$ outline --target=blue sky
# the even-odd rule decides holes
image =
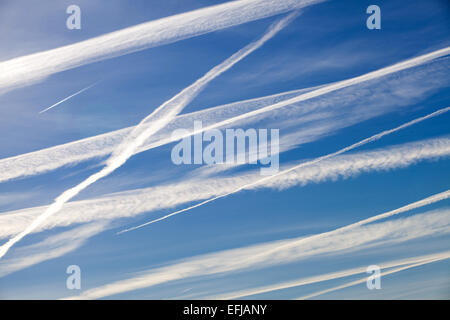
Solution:
[[[314,246],[282,251],[251,265],[260,247],[326,232],[401,207],[449,190],[450,173],[448,147],[450,114],[444,113],[310,168],[298,169],[292,183],[281,178],[265,187],[240,192],[143,228],[116,236],[116,232],[165,215],[226,191],[227,184],[237,186],[260,175],[255,165],[244,165],[228,170],[196,165],[173,165],[170,155],[174,142],[133,155],[121,168],[82,191],[55,216],[48,219],[49,226],[25,237],[0,259],[0,299],[63,298],[91,292],[98,298],[139,299],[210,298],[320,275],[406,259],[439,254],[449,250],[448,198],[331,238]],[[0,94],[0,176],[0,191],[1,244],[32,222],[26,214],[41,213],[60,194],[101,169],[108,152],[79,161],[70,161],[71,148],[66,155],[48,153],[49,148],[137,125],[148,114],[248,43],[262,36],[268,27],[288,13],[283,13],[232,27],[73,68]],[[391,1],[327,1],[302,8],[302,14],[261,47],[215,79],[182,111],[188,130],[193,118],[213,122],[244,111],[272,104],[270,97],[253,107],[246,103],[210,109],[236,102],[274,95],[283,99],[300,94],[296,91],[355,77],[450,46],[450,7],[446,1]],[[281,169],[325,155],[381,132],[449,106],[449,56],[445,55],[426,63],[304,101],[228,126],[232,128],[278,128],[284,149],[280,156]],[[82,29],[67,30],[65,9],[74,1],[3,1],[0,5],[0,42],[0,63],[21,56],[65,46],[145,22],[226,2],[205,0],[187,1],[76,1],[82,12]],[[318,296],[329,299],[359,299],[450,298],[449,261],[444,259],[381,277],[382,290],[368,290],[364,283]],[[295,299],[368,276],[364,272],[345,277],[250,295],[241,298]],[[101,296],[96,289],[144,274],[154,274],[155,284]],[[66,289],[66,267],[79,264],[82,272],[82,290]],[[376,3],[381,9],[381,30],[366,29],[366,7]],[[44,113],[38,112],[98,80],[102,82]],[[164,277],[193,266],[199,266],[197,273],[165,282]],[[34,161],[45,153],[56,167],[41,171]],[[30,162],[24,173],[18,173],[21,165],[14,157],[29,153]],[[229,265],[235,256],[243,260]]]

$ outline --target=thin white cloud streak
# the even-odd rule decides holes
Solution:
[[[425,206],[444,200],[448,199],[450,196],[450,190],[446,190],[446,191],[436,194],[421,200],[404,206],[394,210],[389,211],[385,213],[377,215],[373,217],[362,220],[350,225],[337,229],[332,232],[340,232],[357,227],[363,225],[367,224],[383,219],[419,208]]]
[[[297,241],[272,249],[275,250],[279,250],[285,248],[288,246],[295,246],[304,244],[308,242],[316,241],[322,238],[331,236],[348,231],[357,227],[396,215],[403,213],[447,199],[450,197],[450,190],[448,190],[421,200],[387,212],[359,221],[331,231],[302,238]],[[346,276],[345,273],[334,273],[325,276],[315,277],[293,282],[286,283],[256,289],[237,292],[227,295],[222,295],[214,298],[217,299],[235,299],[240,297],[258,294],[287,288],[337,278],[342,276]],[[348,274],[349,275],[365,272],[365,269],[361,271],[356,270],[350,271],[354,273]],[[387,268],[390,266],[385,266],[382,268]]]
[[[5,259],[0,261],[0,278],[10,274],[48,260],[54,259],[67,254],[79,248],[86,243],[88,239],[103,231],[107,226],[107,222],[102,221],[91,224],[80,226],[68,231],[63,232],[59,234],[51,236],[37,243],[19,248],[11,258]]]
[[[106,221],[99,221],[92,224],[74,229],[49,238],[37,244],[18,249],[14,257],[0,262],[0,277],[4,276],[47,260],[56,258],[74,250],[78,248],[85,243],[88,238],[105,230]],[[299,245],[348,230],[369,223],[431,204],[450,198],[450,190],[437,194],[399,208],[337,229],[329,232],[302,238],[297,242],[292,243],[289,245]],[[240,291],[215,297],[212,299],[232,299],[281,289],[316,282],[347,275],[347,273],[331,273],[328,278],[324,276],[310,278],[292,282],[284,283],[266,287]],[[7,221],[3,221],[2,224],[7,223]],[[357,272],[356,273],[364,272],[364,270]],[[387,266],[382,267],[387,269]]]
[[[307,237],[300,239],[296,242],[292,242],[273,249],[274,251],[284,248],[284,246],[295,246],[310,242],[318,241],[319,239],[324,238],[342,233],[373,222],[383,219],[418,208],[438,202],[444,200],[448,199],[450,196],[450,191],[448,190],[443,192],[426,198],[391,211],[377,215],[337,229],[319,234]]]
[[[78,91],[71,95],[46,108],[39,112],[39,114],[41,114],[59,105],[64,102],[81,93],[91,88],[97,84],[98,84],[98,81]]]
[[[187,136],[194,135],[205,131],[224,126],[252,117],[290,105],[315,98],[323,95],[332,92],[357,84],[365,82],[396,72],[423,64],[440,57],[450,54],[450,47],[447,47],[421,56],[398,63],[388,67],[384,68],[353,78],[333,83],[329,85],[318,88],[289,99],[261,108],[221,121],[209,126],[204,127],[200,130],[194,131]],[[161,141],[159,145],[171,142],[169,141]],[[182,138],[185,136],[181,136],[177,138]]]
[[[108,155],[135,127],[131,127],[41,150],[0,160],[0,183],[16,178],[39,174],[70,164]],[[206,124],[201,131],[222,127],[233,123],[252,120],[258,115],[270,117],[271,113],[283,107],[293,105],[285,102],[299,99],[306,102],[304,93],[316,92],[312,97],[317,97],[317,89],[325,89],[336,84],[332,83],[324,86],[293,91],[266,97],[242,101],[196,112],[178,117],[159,133],[154,136],[155,140],[146,142],[137,152],[143,151],[176,141],[171,134],[174,129],[191,127],[194,120],[200,119]],[[343,81],[348,84],[356,81],[352,85],[358,84],[357,79],[372,74],[369,80],[373,79],[427,63],[436,58],[446,54],[446,48],[416,58],[407,60],[403,62],[400,69],[396,65],[375,71],[375,78],[372,73]],[[302,106],[301,110],[292,115],[292,119],[300,119],[302,114],[315,109],[327,107],[332,109],[344,101],[359,103],[354,92],[345,94],[333,103],[331,101],[325,106],[319,101],[309,103],[308,106]],[[378,106],[365,112],[366,117],[378,115],[390,111]],[[437,77],[433,77],[426,85],[422,83],[420,88],[408,88],[412,91],[407,97],[414,96]],[[394,102],[389,102],[392,106],[401,105],[402,101],[398,99]],[[408,81],[413,75],[408,75],[403,82]],[[356,87],[358,93],[365,90]],[[330,93],[337,88],[332,87]],[[190,132],[191,135],[200,132]],[[327,90],[320,94],[327,94]],[[434,69],[427,66],[427,69]],[[365,101],[369,97],[364,97]]]
[[[119,56],[192,37],[272,16],[311,5],[322,1],[319,0],[239,0],[200,9],[152,21],[127,28],[73,44],[8,60],[0,63],[0,92],[5,91],[39,81],[52,74],[94,62]]]
[[[98,157],[106,156],[111,153],[134,128],[134,126],[99,135],[44,149],[0,160],[0,182],[4,182],[15,178],[41,174],[56,169],[65,165],[77,163]],[[302,89],[294,92],[288,92],[266,97],[243,101],[238,102],[178,116],[172,123],[167,126],[168,129],[162,137],[165,138],[170,137],[170,132],[177,128],[182,128],[192,124],[194,119],[200,119],[204,121],[216,117],[223,117],[228,115],[228,111],[235,112],[244,106],[250,106],[254,108],[259,104],[267,104],[290,95],[300,93],[306,90]],[[141,152],[156,147],[154,141],[150,141],[137,152]]]
[[[415,119],[397,127],[377,134],[334,152],[309,161],[303,162],[288,169],[283,170],[275,174],[241,186],[232,191],[206,200],[202,202],[174,212],[159,218],[134,227],[123,230],[119,233],[129,232],[143,227],[166,219],[171,217],[188,211],[214,201],[239,192],[243,190],[251,188],[256,185],[262,184],[277,177],[310,165],[313,165],[319,162],[336,156],[364,145],[380,139],[385,136],[409,127],[420,122],[437,116],[446,112],[450,111],[450,107],[446,107],[425,116]]]
[[[202,299],[225,300],[235,299],[281,290],[313,284],[326,281],[334,280],[359,274],[366,272],[367,266],[355,268],[346,270],[308,277],[261,287],[247,289],[211,296],[202,297]],[[435,254],[419,256],[411,258],[376,264],[382,269],[391,268],[406,265],[410,265],[424,262],[428,263],[431,261],[437,261],[434,259],[446,259],[450,257],[450,251],[446,251]],[[367,277],[363,279],[367,281]]]
[[[381,272],[379,276],[385,276],[413,268],[431,263],[446,260],[450,258],[450,254],[446,253],[443,253],[434,258],[412,264],[387,271]],[[323,290],[310,294],[295,299],[299,300],[304,300],[328,293],[346,288],[357,285],[363,283],[367,281],[367,277],[357,280],[341,285],[331,288]]]
[[[204,199],[233,190],[238,186],[260,178],[259,171],[241,174],[230,177],[219,177],[211,179],[197,179],[196,176],[189,180],[177,183],[116,193],[93,199],[70,202],[65,205],[64,209],[34,231],[38,232],[58,227],[66,227],[73,224],[133,217],[145,213],[174,207],[183,204]],[[279,177],[265,185],[254,185],[254,189],[264,188],[281,189],[295,186],[353,177],[363,173],[396,169],[406,167],[422,161],[444,159],[450,155],[450,138],[439,138],[400,145],[387,148],[339,156]],[[20,232],[48,207],[44,206],[5,212],[0,215],[0,238],[10,237]],[[425,205],[434,201],[440,201],[442,193],[420,201],[415,205]],[[412,204],[403,209],[415,209]]]
[[[274,36],[298,16],[300,12],[294,12],[270,26],[264,35],[259,39],[249,44],[226,60],[212,69],[190,86],[184,89],[178,94],[159,107],[151,114],[142,120],[133,130],[128,136],[113,152],[107,163],[112,165],[116,161],[124,161],[120,158],[130,158],[145,142],[148,138],[171,122],[183,109],[189,103],[204,89],[207,84],[250,54],[259,48]],[[150,127],[145,126],[146,123],[151,123]],[[154,123],[159,123],[155,128]]]
[[[191,258],[166,266],[145,271],[134,277],[118,281],[88,290],[70,299],[96,299],[154,286],[169,282],[188,278],[232,273],[259,269],[277,265],[285,264],[320,255],[346,253],[382,246],[390,246],[410,240],[432,236],[447,235],[450,231],[450,209],[445,209],[408,217],[359,227],[347,232],[320,239],[312,243],[293,246],[281,246],[279,245],[297,242],[300,238],[272,242],[207,254]]]
[[[450,46],[430,53],[389,66],[357,77],[341,81],[319,88],[303,94],[269,106],[262,108],[234,117],[225,120],[218,123],[212,127],[203,128],[203,131],[211,129],[217,126],[221,127],[237,121],[246,119],[246,118],[255,116],[266,112],[271,111],[296,103],[304,101],[335,91],[357,84],[365,82],[396,72],[410,68],[430,61],[442,56],[450,54]]]
[[[55,201],[24,230],[10,239],[0,247],[0,259],[7,253],[12,246],[34,230],[46,220],[62,209],[63,205],[93,183],[107,176],[123,165],[129,158],[133,156],[149,137],[165,126],[176,117],[179,112],[202,91],[207,84],[260,47],[274,36],[294,19],[295,19],[300,12],[294,12],[283,18],[271,25],[262,37],[246,46],[212,69],[199,79],[172,98],[157,108],[148,116],[143,119],[134,129],[130,134],[113,152],[107,161],[106,166],[77,185],[65,191],[55,199]],[[150,123],[150,126],[141,126],[145,123]]]

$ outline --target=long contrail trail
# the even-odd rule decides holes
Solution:
[[[131,157],[145,142],[151,135],[157,131],[153,128],[144,126],[148,122],[153,123],[160,122],[158,130],[162,128],[175,118],[178,113],[203,90],[206,85],[215,78],[230,68],[235,64],[260,47],[275,35],[299,15],[300,11],[295,11],[277,22],[271,25],[264,35],[259,39],[244,47],[222,63],[212,69],[206,74],[192,85],[184,89],[178,94],[159,107],[150,115],[143,119],[113,152],[107,163],[110,163],[121,157]]]
[[[381,272],[380,276],[384,276],[388,275],[413,268],[427,264],[440,261],[446,260],[450,258],[450,254],[445,254],[445,255],[434,258],[420,262],[397,268],[385,272]],[[304,296],[298,298],[295,300],[304,300],[331,292],[349,287],[362,283],[367,282],[367,277],[357,280],[341,285],[331,288],[317,292]]]
[[[261,46],[281,30],[297,16],[300,12],[293,12],[277,22],[271,25],[264,35],[259,39],[249,44],[215,67],[208,72],[202,77],[157,108],[148,116],[141,121],[119,147],[115,150],[107,161],[106,166],[74,187],[67,190],[57,197],[54,202],[23,231],[14,237],[8,240],[5,244],[0,247],[0,259],[4,256],[12,246],[43,223],[47,219],[61,209],[64,204],[90,185],[102,178],[105,177],[123,165],[150,136],[168,124],[188,103],[194,99],[208,83]],[[150,126],[146,126],[142,128],[145,122],[150,122]]]
[[[86,291],[76,298],[95,299],[159,285],[173,281],[177,281],[190,278],[202,279],[219,274],[223,276],[232,274],[289,264],[303,260],[332,255],[344,254],[368,249],[395,245],[416,239],[446,235],[450,234],[450,226],[449,222],[450,212],[449,208],[424,213],[399,219],[372,224],[317,241],[304,246],[280,250],[274,254],[270,249],[279,247],[282,243],[296,242],[299,238],[278,240],[215,252],[187,258],[162,267],[145,270],[129,278],[115,281]]]
[[[251,117],[270,111],[289,105],[307,100],[353,85],[369,81],[386,75],[413,67],[443,56],[450,54],[450,46],[412,59],[410,59],[360,76],[337,82],[331,84],[286,100],[234,117],[225,120],[204,128],[200,131],[195,131],[190,135],[194,135],[198,133],[229,124],[246,118]]]
[[[251,183],[242,186],[230,192],[209,199],[202,202],[180,210],[174,212],[159,218],[131,228],[120,231],[119,234],[137,229],[166,219],[173,216],[204,205],[219,199],[239,192],[243,190],[263,183],[279,176],[303,167],[311,165],[346,152],[371,142],[381,139],[382,137],[398,131],[428,119],[432,118],[449,111],[450,107],[446,107],[425,116],[415,119],[393,129],[386,130],[377,134],[334,152],[317,158],[312,160],[301,163],[290,168],[279,172],[276,174],[263,178]]]
[[[209,178],[205,179],[193,177],[181,182],[174,181],[163,186],[150,187],[103,195],[102,197],[70,202],[64,206],[64,212],[60,212],[51,218],[52,222],[45,223],[32,232],[40,232],[60,226],[68,226],[74,224],[91,222],[101,220],[113,220],[132,217],[157,210],[166,209],[170,210],[174,207],[196,203],[223,193],[233,190],[241,185],[260,178],[258,172],[239,174],[231,177]],[[450,156],[450,138],[446,137],[409,143],[390,147],[338,156],[280,177],[263,186],[271,189],[286,188],[313,183],[320,183],[350,176],[354,177],[363,173],[387,171],[406,167],[423,161],[445,159]],[[19,233],[48,207],[41,206],[0,213],[0,239],[9,238]],[[439,196],[429,197],[437,201]],[[428,203],[432,203],[432,199],[428,199]]]
[[[367,266],[363,267],[360,267],[314,276],[299,279],[270,285],[262,287],[252,288],[221,294],[214,296],[204,297],[211,300],[228,300],[257,295],[270,292],[282,290],[290,288],[297,288],[303,286],[342,278],[360,274],[366,272]],[[408,265],[410,266],[417,263],[426,262],[430,261],[434,259],[446,258],[450,255],[450,251],[446,251],[440,253],[428,255],[420,256],[377,264],[381,269],[385,269]]]
[[[0,182],[2,182],[19,177],[38,174],[58,168],[67,164],[80,162],[96,157],[107,156],[134,127],[127,128],[72,142],[37,151],[0,160]],[[173,128],[185,128],[187,123],[191,123],[194,119],[203,118],[213,119],[217,117],[223,119],[204,127],[202,131],[220,127],[240,120],[244,120],[259,114],[290,105],[271,102],[289,94],[287,92],[277,95],[243,101],[204,110],[177,117],[171,124]],[[371,74],[370,80],[423,64],[449,53],[449,47],[414,58],[406,60],[399,64],[383,68],[373,72],[354,78],[344,80],[344,84],[352,85],[351,81],[358,79],[363,80]],[[225,120],[223,110],[246,105],[247,103],[251,110],[257,103],[264,106],[255,112],[241,113],[239,117],[234,116]],[[136,152],[140,152],[150,149],[175,141],[168,132],[163,133],[159,132],[163,135],[152,142],[147,142]],[[301,99],[305,98],[301,90],[297,90],[296,98]],[[333,83],[322,86],[335,91],[336,87],[329,87],[337,83]],[[315,94],[314,97],[329,93],[325,90]],[[306,91],[314,91],[318,88],[310,88]],[[199,133],[198,130],[189,134]],[[283,101],[291,98],[282,98]]]
[[[39,112],[39,114],[43,113],[55,107],[64,102],[81,93],[91,88],[100,82],[98,81],[82,89],[67,97],[50,106]]]
[[[375,216],[341,227],[334,230],[302,238],[297,241],[287,244],[281,245],[271,250],[276,251],[280,249],[298,245],[300,244],[318,240],[318,239],[322,238],[342,232],[350,230],[363,225],[393,216],[402,213],[418,208],[438,202],[450,198],[450,189],[445,191],[431,196],[413,203],[407,205]]]
[[[309,6],[324,1],[322,0],[238,0],[203,8],[151,21],[109,33],[73,44],[12,59],[0,63],[0,92],[23,86],[43,79],[52,74],[91,63],[174,42],[272,16]]]
[[[359,221],[330,231],[301,238],[296,241],[278,246],[271,250],[267,250],[267,252],[275,252],[281,249],[285,249],[321,239],[322,238],[332,236],[355,228],[373,222],[383,219],[418,208],[426,206],[446,199],[450,198],[450,190],[445,191],[426,198],[387,212],[365,219]],[[286,283],[260,288],[250,290],[246,290],[216,297],[216,299],[234,299],[246,296],[268,292],[276,290],[284,289],[301,285],[303,283],[310,283],[304,279],[301,281],[293,281]],[[382,268],[388,268],[392,266],[385,266]]]

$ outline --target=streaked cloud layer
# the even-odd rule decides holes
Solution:
[[[441,211],[388,222],[380,223],[364,227],[359,227],[350,232],[345,232],[341,234],[325,237],[306,245],[296,245],[301,239],[293,239],[258,245],[221,252],[190,259],[186,261],[153,270],[149,270],[144,274],[88,290],[75,298],[81,299],[96,299],[151,286],[188,277],[202,276],[220,273],[240,271],[251,268],[256,269],[286,263],[320,254],[329,253],[337,254],[341,251],[348,250],[354,250],[371,247],[382,244],[387,245],[427,236],[443,234],[450,232],[449,220],[450,210]]]
[[[446,28],[449,16],[437,1],[406,3],[399,0],[381,1],[382,30],[368,30],[366,7],[356,0],[338,1],[304,0],[172,1],[141,0],[103,4],[80,0],[82,29],[68,30],[63,20],[68,17],[63,3],[29,3],[19,0],[3,4],[0,39],[9,46],[1,48],[0,77],[0,153],[0,298],[137,299],[228,299],[395,298],[442,299],[449,286],[444,272],[448,264],[450,231],[449,184],[450,39]],[[244,132],[277,131],[280,145],[275,146],[258,136],[258,148],[239,141],[235,156],[257,159],[256,163],[178,163],[171,157],[183,141],[190,141],[193,155],[212,149],[211,129],[217,140],[240,128]],[[82,271],[82,291],[66,291],[66,265],[78,265]],[[382,291],[365,289],[366,268],[374,264],[382,267]],[[270,176],[261,175],[268,145],[280,170]],[[222,147],[229,147],[225,138]]]
[[[173,42],[241,24],[275,15],[323,1],[324,0],[279,0],[275,1],[259,0],[238,0],[185,13],[149,22],[117,31],[78,43],[5,61],[0,63],[0,93],[5,90],[29,84],[43,79],[52,74],[98,61]]]

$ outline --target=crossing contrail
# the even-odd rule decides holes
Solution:
[[[53,74],[92,63],[175,42],[204,34],[273,16],[319,3],[325,0],[238,0],[202,8],[143,23],[72,44],[11,59],[0,63],[0,93],[39,81]]]
[[[450,258],[450,254],[448,252],[443,254],[438,254],[435,258],[431,258],[427,260],[415,263],[405,266],[393,269],[385,272],[381,272],[379,276],[384,276],[388,275],[413,268],[431,263],[446,260]],[[295,300],[304,300],[321,295],[338,290],[353,286],[367,281],[367,277],[357,280],[341,285],[331,288],[323,290],[301,297],[300,297]]]
[[[55,199],[55,201],[23,231],[9,240],[0,247],[0,259],[4,256],[12,246],[39,226],[47,219],[59,211],[63,205],[90,185],[107,176],[123,165],[145,142],[152,135],[165,126],[178,115],[186,105],[195,98],[208,83],[240,61],[248,55],[257,49],[274,36],[294,19],[298,16],[299,12],[293,12],[270,26],[264,35],[259,39],[249,44],[237,52],[220,64],[216,66],[192,84],[157,108],[148,116],[141,121],[124,141],[111,155],[107,161],[106,166],[77,185],[65,191]],[[147,122],[151,124],[147,126],[142,125]]]
[[[244,172],[230,177],[198,178],[194,176],[179,182],[175,181],[166,185],[122,191],[118,193],[106,194],[101,197],[69,202],[64,207],[64,212],[60,212],[32,232],[36,233],[62,226],[66,227],[74,224],[134,217],[146,213],[165,209],[169,210],[174,207],[202,201],[223,193],[229,192],[242,185],[260,178],[260,174],[255,172],[249,173]],[[387,171],[403,168],[425,161],[447,159],[450,155],[450,137],[419,141],[390,147],[337,156],[319,163],[279,177],[260,187],[264,187],[272,189],[285,188],[313,183],[320,183],[340,178],[353,177],[365,173]],[[19,233],[48,207],[38,206],[0,213],[0,239],[9,238]],[[390,212],[394,213],[433,203],[445,199],[450,192],[446,191],[429,197]]]
[[[448,47],[386,67],[377,70],[357,77],[317,87],[283,93],[271,96],[242,101],[196,112],[177,117],[170,125],[170,130],[163,130],[153,137],[154,141],[148,141],[136,152],[140,152],[176,141],[170,134],[175,128],[184,128],[196,118],[210,123],[202,128],[201,132],[225,126],[243,120],[250,119],[255,116],[280,109],[298,102],[318,97],[345,87],[354,85],[396,73],[396,72],[419,66],[446,55],[450,53],[450,47]],[[76,163],[97,157],[108,156],[120,142],[126,136],[135,128],[133,126],[80,140],[0,160],[0,182],[20,177],[39,174],[55,169],[68,164]],[[347,94],[342,98],[351,101],[357,100],[353,95]],[[435,69],[431,68],[426,74],[432,74]],[[188,134],[190,135],[201,133],[197,130]],[[305,96],[305,91],[310,94]],[[255,106],[260,106],[257,110]],[[231,113],[231,117],[226,116]],[[325,89],[320,91],[316,89]],[[181,135],[180,139],[185,137]]]
[[[292,247],[283,247],[279,250],[281,244],[297,243],[303,236],[277,240],[214,252],[186,258],[168,265],[144,270],[130,277],[102,285],[88,290],[73,298],[78,299],[95,299],[159,285],[173,281],[179,281],[185,279],[205,279],[214,275],[224,276],[244,272],[250,272],[276,266],[285,265],[300,261],[335,255],[352,256],[351,252],[371,252],[370,248],[382,248],[394,246],[415,239],[421,239],[446,235],[450,234],[450,209],[444,209],[419,214],[399,219],[372,224],[334,235],[318,241]]]
[[[393,129],[387,130],[360,141],[337,151],[317,158],[309,161],[303,162],[290,168],[248,184],[242,186],[230,192],[206,200],[202,202],[180,210],[174,212],[164,216],[128,229],[122,230],[116,234],[119,234],[138,229],[151,224],[161,221],[178,214],[188,211],[219,199],[239,192],[250,187],[261,184],[276,177],[306,166],[312,165],[319,162],[346,152],[366,144],[380,139],[385,136],[403,129],[428,119],[432,118],[449,111],[450,107],[446,107],[425,116],[415,119]]]
[[[368,266],[345,270],[303,278],[287,282],[279,283],[262,287],[253,288],[217,295],[213,297],[209,296],[206,298],[213,300],[227,300],[234,299],[266,293],[291,288],[297,288],[303,286],[326,281],[334,280],[359,274],[366,272]],[[415,264],[425,262],[429,263],[431,261],[435,259],[447,259],[450,255],[450,251],[442,252],[441,253],[421,256],[378,264],[377,265],[382,269],[384,269]]]
[[[399,214],[410,211],[414,209],[422,207],[450,198],[450,189],[426,198],[387,212],[379,214],[333,230],[305,237],[289,243],[278,246],[268,251],[270,253],[279,250],[300,245],[319,240],[323,238],[335,236],[339,234],[364,225]],[[283,289],[300,286],[301,285],[311,283],[310,279],[303,279],[299,281],[293,281],[286,283],[268,286],[267,287],[250,289],[218,296],[214,299],[232,299]],[[329,278],[323,276],[313,277],[315,283],[319,279],[327,278],[327,280],[337,278],[339,274],[347,277],[349,274],[340,272],[331,274]],[[365,272],[358,269],[358,271],[354,270],[354,274]],[[395,267],[385,265],[381,268],[386,268]],[[414,262],[413,261],[403,263],[401,264],[410,264]],[[428,260],[431,257],[427,257]]]

